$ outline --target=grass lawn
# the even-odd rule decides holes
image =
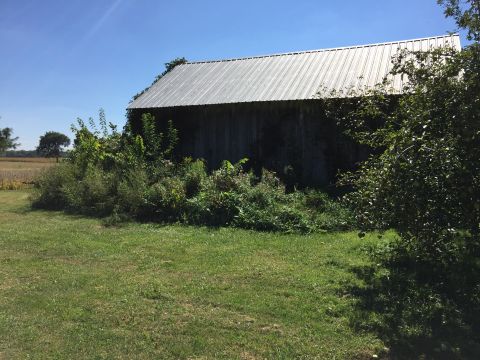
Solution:
[[[345,289],[359,282],[350,270],[352,266],[362,265],[368,261],[362,246],[377,240],[373,234],[360,239],[353,233],[319,234],[306,236],[273,234],[231,229],[213,229],[175,225],[130,224],[119,228],[105,228],[98,219],[72,216],[57,212],[29,211],[27,191],[0,191],[0,359],[49,358],[173,358],[208,359],[212,358],[245,359],[270,358],[369,359],[384,346],[373,334],[355,332],[348,324],[355,300]]]

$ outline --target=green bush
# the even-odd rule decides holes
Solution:
[[[213,226],[231,225],[234,218],[238,212],[238,199],[235,193],[229,192],[202,192],[195,198],[189,202],[189,210],[186,217],[187,221],[198,224],[203,224]]]
[[[348,211],[323,193],[310,191],[306,193],[295,191],[287,194],[285,187],[274,173],[264,170],[259,178],[244,170],[245,158],[234,164],[225,160],[220,168],[208,175],[204,161],[187,158],[180,162],[173,161],[173,147],[177,140],[177,133],[169,122],[167,134],[158,133],[152,116],[146,115],[142,118],[144,128],[142,137],[129,132],[128,127],[123,134],[118,133],[112,125],[109,131],[103,113],[100,115],[100,129],[89,130],[81,120],[78,128],[72,128],[76,135],[73,149],[65,162],[51,170],[38,181],[32,205],[43,208],[64,209],[72,212],[105,217],[105,224],[112,225],[130,219],[145,221],[176,222],[213,226],[231,226],[266,231],[297,232],[305,233],[324,228],[335,230],[348,226]]]
[[[76,182],[74,169],[71,165],[63,163],[46,170],[37,180],[32,198],[32,203],[33,207],[55,210],[65,209],[68,208],[69,204],[68,198],[65,189],[69,188]]]
[[[176,177],[166,177],[159,182],[152,185],[147,191],[145,197],[146,217],[152,220],[167,221],[175,221],[180,220],[184,211],[186,204],[186,195],[184,183],[182,180]]]
[[[256,230],[265,231],[277,231],[290,233],[295,232],[306,233],[314,231],[316,228],[315,224],[307,213],[299,209],[280,204],[276,204],[267,208],[263,208],[252,206],[243,206],[235,219],[235,225],[239,227]]]
[[[314,231],[316,226],[311,213],[304,205],[304,193],[297,191],[286,195],[285,187],[275,175],[274,173],[264,170],[261,177],[260,181],[253,185],[244,183],[241,187],[242,191],[240,198],[239,210],[234,220],[234,224],[239,227],[258,230],[267,231],[300,232],[304,233]],[[251,177],[250,182],[254,182]]]
[[[313,211],[316,217],[316,222],[319,227],[324,230],[347,230],[355,227],[355,220],[353,212],[343,202],[343,200],[335,200],[333,199],[325,193],[317,190],[310,189],[305,192],[305,206]]]
[[[73,212],[110,218],[106,222],[111,225],[130,218],[141,220],[165,222],[179,221],[192,224],[215,226],[231,226],[264,231],[296,232],[307,233],[318,229],[335,230],[347,228],[352,225],[350,212],[323,193],[310,191],[306,193],[298,191],[289,194],[285,193],[285,187],[273,173],[264,171],[260,179],[240,169],[233,170],[227,165],[209,175],[205,171],[204,162],[187,160],[180,164],[165,163],[165,169],[156,172],[166,174],[153,184],[149,179],[148,170],[141,167],[128,171],[103,170],[100,166],[89,167],[85,170],[79,169],[73,162],[66,162],[50,170],[38,181],[33,201],[34,207],[54,209],[63,209]]]
[[[182,170],[183,168],[182,176],[185,182],[185,187],[186,197],[190,198],[197,195],[200,191],[203,185],[207,178],[206,167],[204,161],[200,160],[196,160],[194,161],[190,158],[185,158],[184,160]]]
[[[146,208],[146,196],[148,189],[147,173],[141,168],[133,170],[126,173],[118,183],[117,192],[116,207],[113,211],[118,215],[117,220],[123,217],[119,214],[129,214],[136,218],[142,218],[149,212]]]
[[[83,213],[91,215],[105,216],[112,213],[115,202],[115,191],[116,179],[113,173],[104,171],[98,168],[89,168],[82,179],[77,182],[70,187],[66,189],[68,192],[69,205],[74,211],[78,209]]]

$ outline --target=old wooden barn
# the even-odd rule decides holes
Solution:
[[[223,159],[235,162],[247,156],[255,167],[265,167],[282,174],[289,165],[304,185],[326,185],[333,182],[339,169],[351,168],[366,155],[365,151],[345,137],[337,127],[335,120],[326,120],[319,97],[341,97],[353,90],[358,93],[371,88],[382,80],[390,71],[393,57],[401,49],[418,50],[422,51],[442,46],[460,47],[459,35],[448,35],[428,38],[350,47],[297,52],[245,58],[187,63],[177,66],[154,84],[129,106],[132,124],[138,126],[142,113],[153,113],[160,126],[171,119],[180,133],[179,155],[205,159],[210,168],[218,167]],[[404,80],[395,76],[390,90],[392,94],[401,94]]]

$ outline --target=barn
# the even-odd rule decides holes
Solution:
[[[139,126],[142,113],[154,114],[160,129],[168,120],[172,120],[179,133],[180,138],[177,150],[181,156],[206,159],[209,168],[217,168],[224,159],[234,162],[246,157],[254,168],[264,167],[275,171],[280,175],[286,172],[294,173],[299,183],[306,185],[324,186],[333,183],[339,170],[350,169],[367,155],[367,151],[344,136],[334,120],[326,118],[321,99],[333,96],[340,99],[353,91],[357,93],[370,89],[387,75],[392,65],[392,58],[402,49],[423,51],[444,46],[461,47],[459,35],[454,34],[442,36],[367,45],[297,52],[233,59],[193,62],[179,65],[160,79],[129,105],[130,120],[134,128]],[[391,95],[401,94],[404,80],[398,76],[392,79]]]

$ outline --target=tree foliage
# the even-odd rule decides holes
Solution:
[[[6,151],[10,149],[14,149],[21,144],[16,142],[18,139],[18,137],[13,138],[13,129],[8,127],[4,128],[0,128],[0,153],[4,153]]]
[[[447,248],[459,235],[468,240],[469,246],[478,247],[480,228],[480,54],[478,41],[459,52],[449,47],[425,52],[402,52],[398,56],[391,74],[408,78],[403,94],[399,99],[388,95],[388,83],[383,84],[367,96],[358,98],[356,109],[343,118],[353,136],[360,142],[368,145],[376,151],[357,173],[347,175],[343,180],[354,185],[356,191],[349,196],[356,207],[360,223],[367,228],[386,228],[395,227],[405,239],[415,239],[417,244],[425,248],[418,254],[437,260],[448,260]],[[458,15],[459,24],[466,24],[465,16],[475,10],[470,10]],[[475,18],[469,15],[468,19],[473,19],[473,30],[476,23]],[[449,8],[458,1],[449,1]]]
[[[444,12],[447,17],[454,17],[458,27],[461,29],[467,30],[467,39],[478,42],[480,39],[480,0],[437,0],[438,3],[444,7]]]
[[[401,96],[395,98],[388,93],[388,81],[356,101],[355,110],[346,109],[342,122],[357,140],[373,149],[371,157],[362,164],[358,172],[346,174],[342,182],[353,186],[354,191],[347,196],[363,229],[395,229],[399,235],[398,241],[377,252],[375,259],[387,266],[388,273],[374,282],[373,289],[382,283],[384,293],[377,293],[376,297],[387,297],[379,308],[390,312],[388,316],[401,335],[396,333],[395,338],[412,336],[413,331],[417,336],[432,337],[448,334],[442,341],[454,359],[468,349],[478,349],[480,328],[480,184],[480,48],[478,42],[478,1],[452,1],[440,1],[448,16],[454,16],[460,28],[465,28],[474,42],[459,52],[449,47],[425,52],[401,52],[396,59],[392,73],[408,80]],[[463,348],[458,350],[452,339],[463,341]]]
[[[117,176],[121,176],[127,171],[134,171],[143,160],[145,149],[143,139],[139,136],[133,136],[130,132],[128,128],[122,133],[117,130],[117,126],[112,123],[107,122],[104,110],[100,108],[99,113],[98,126],[93,118],[89,118],[87,123],[78,117],[77,124],[71,126],[71,131],[75,134],[74,146],[67,159],[70,163],[74,164],[79,172],[79,176],[83,176],[92,169],[98,167],[109,171],[118,172]]]
[[[37,153],[38,153],[46,157],[56,157],[58,162],[58,158],[62,152],[64,147],[70,146],[70,139],[64,134],[57,132],[53,131],[49,131],[42,135],[39,140],[39,144],[37,148]]]

